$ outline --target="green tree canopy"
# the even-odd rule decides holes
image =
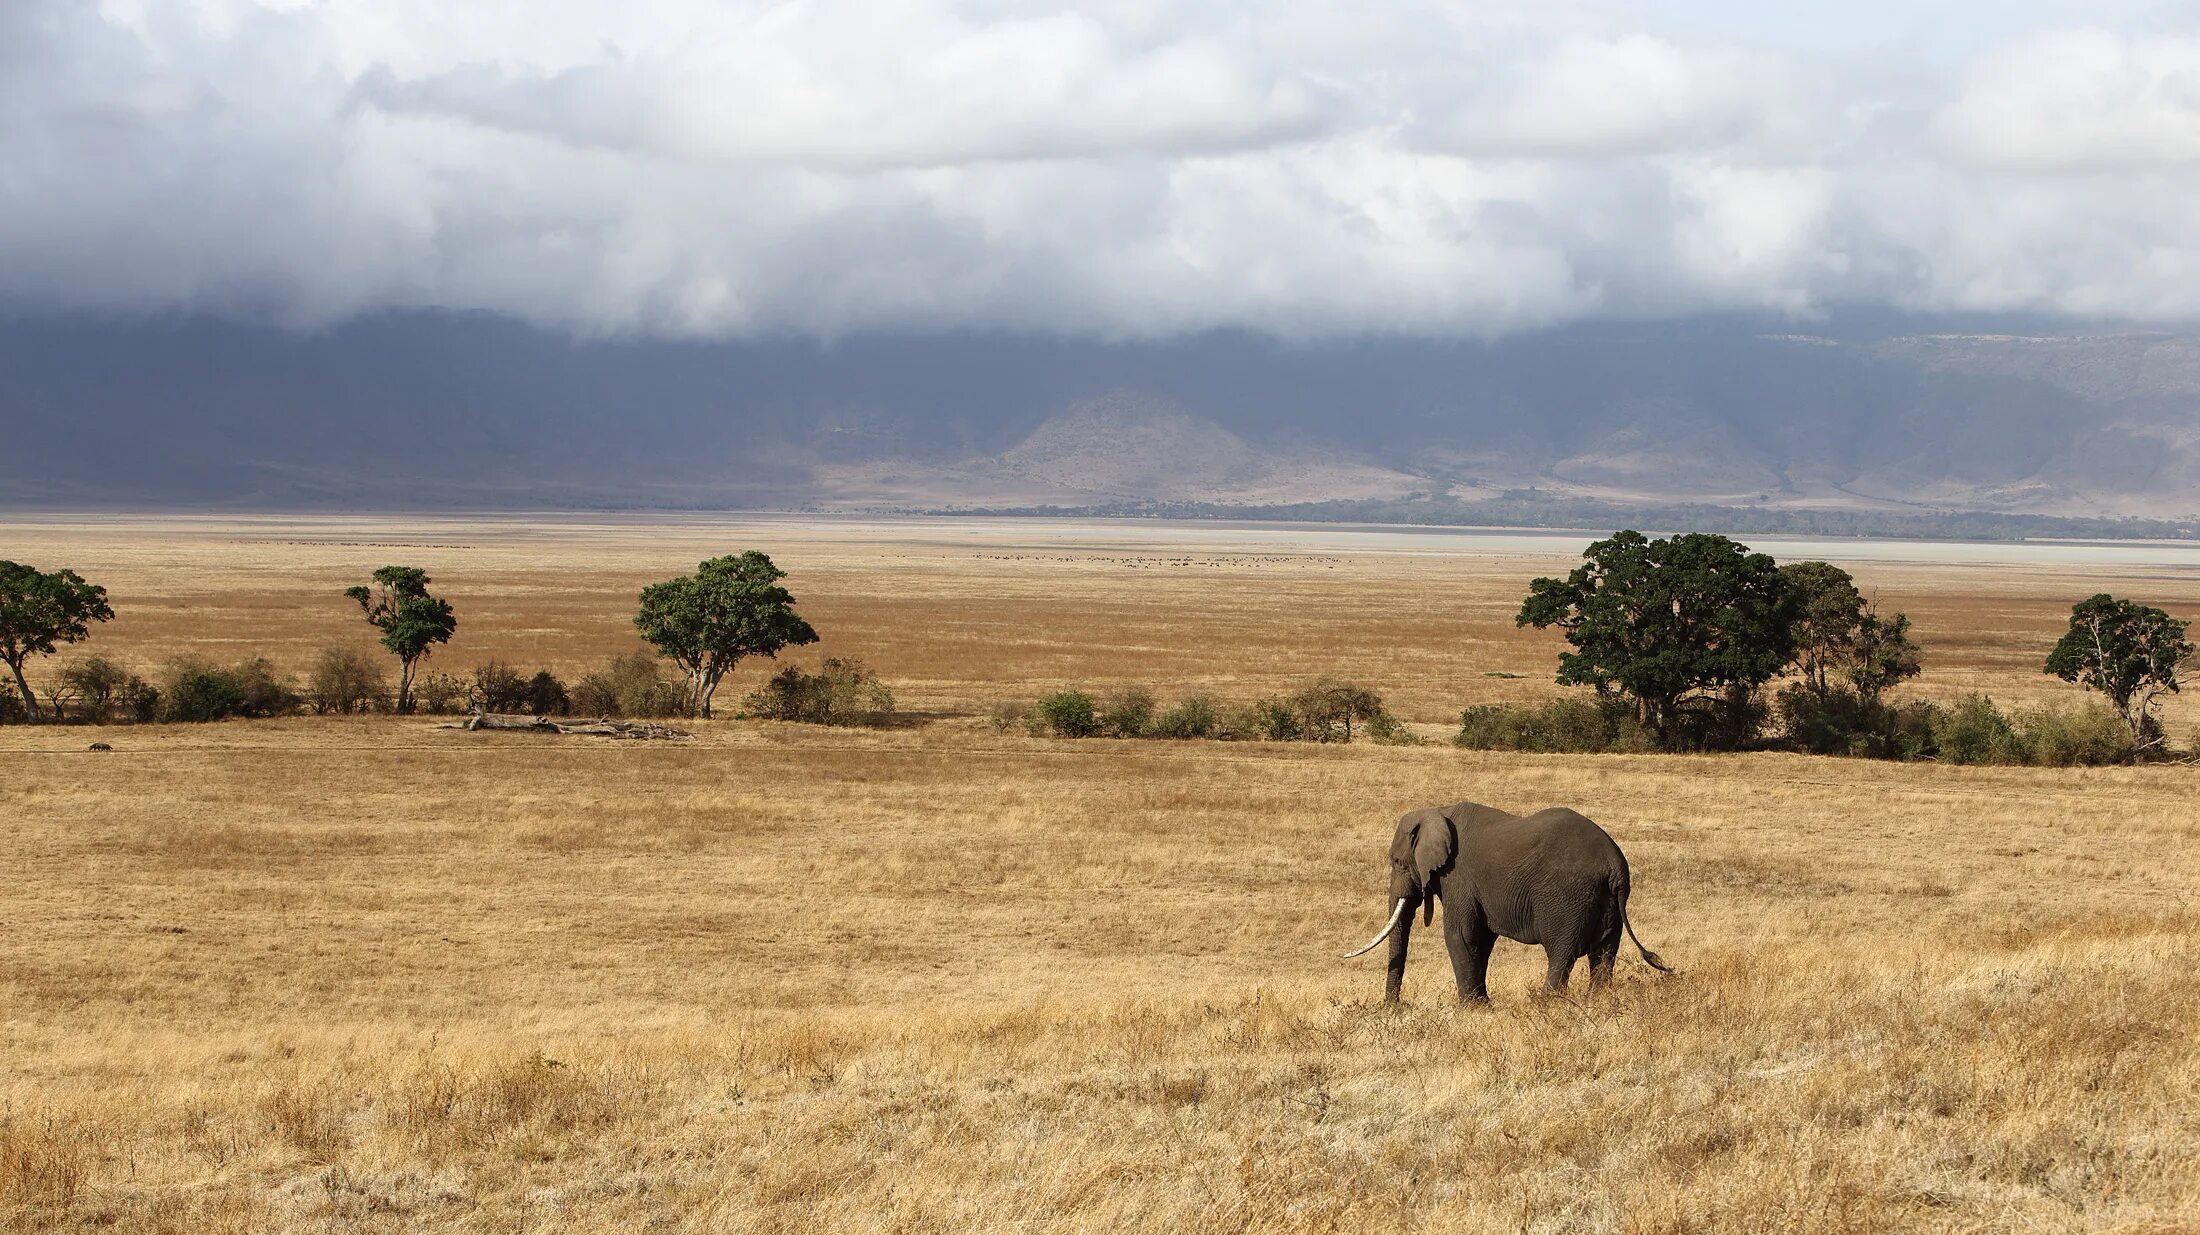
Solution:
[[[1876,709],[1885,691],[1919,674],[1922,669],[1922,651],[1910,636],[1910,622],[1905,613],[1897,612],[1890,617],[1881,617],[1874,605],[1867,604],[1847,649],[1846,674],[1868,709]]]
[[[110,621],[114,615],[107,602],[105,588],[90,584],[72,570],[41,571],[29,565],[0,560],[0,658],[7,662],[31,719],[40,715],[37,699],[27,682],[23,668],[31,655],[52,655],[59,645],[76,643],[88,637],[90,623]]]
[[[1778,568],[1790,594],[1794,613],[1795,665],[1802,678],[1821,699],[1827,698],[1837,667],[1849,659],[1864,618],[1865,603],[1848,572],[1828,562],[1811,560],[1790,563]]]
[[[2189,623],[2170,617],[2165,611],[2101,593],[2074,606],[2068,630],[2047,657],[2044,672],[2104,693],[2129,728],[2135,744],[2142,749],[2160,743],[2161,736],[2150,715],[2151,705],[2160,694],[2179,692],[2177,668],[2196,649],[2185,637]]]
[[[414,708],[412,689],[416,664],[428,655],[434,645],[448,643],[458,625],[450,603],[428,593],[429,576],[421,568],[392,565],[375,570],[370,584],[347,588],[345,595],[358,603],[369,622],[381,632],[381,644],[401,661],[397,711],[409,714]]]
[[[1559,629],[1575,650],[1561,654],[1558,683],[1592,685],[1601,694],[1622,694],[1634,702],[1638,720],[1663,743],[1672,741],[1685,709],[1761,685],[1784,670],[1794,652],[1793,613],[1790,592],[1774,560],[1720,535],[1693,533],[1655,540],[1631,529],[1594,543],[1585,552],[1586,563],[1564,578],[1536,578],[1516,619],[1517,625]]]
[[[700,562],[696,573],[653,584],[642,589],[635,624],[643,639],[679,666],[687,676],[687,708],[703,719],[711,715],[711,700],[720,681],[740,660],[750,656],[774,657],[782,648],[816,643],[817,633],[794,610],[794,597],[777,582],[786,576],[767,555],[753,550]]]

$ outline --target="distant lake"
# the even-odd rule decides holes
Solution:
[[[994,546],[1224,550],[1243,551],[1578,557],[1589,544],[1608,533],[1559,530],[1206,520],[1101,519],[971,516],[837,518],[790,514],[776,517],[823,527],[859,525],[888,529],[944,544],[964,543]],[[2200,571],[2200,541],[2100,540],[1952,541],[1783,536],[1736,535],[1738,541],[1781,560],[1816,559],[1847,562],[1952,565],[2162,567]]]

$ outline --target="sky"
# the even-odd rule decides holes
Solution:
[[[582,338],[827,339],[868,332],[1014,332],[1119,342],[1237,329],[1289,339],[1380,336],[1488,338],[1570,322],[1746,312],[1808,322],[1850,307],[2166,324],[2200,321],[2200,4],[1693,0],[1637,4],[1126,1],[1070,7],[1013,0],[753,3],[683,0],[0,0],[0,308],[18,313],[205,314],[312,330],[392,309],[483,310]]]

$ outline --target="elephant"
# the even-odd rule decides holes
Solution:
[[[1546,991],[1563,993],[1577,959],[1588,956],[1592,988],[1610,981],[1624,931],[1648,964],[1664,973],[1673,971],[1636,937],[1625,913],[1630,889],[1628,865],[1618,845],[1600,826],[1573,810],[1553,807],[1524,817],[1467,801],[1449,806],[1411,811],[1400,818],[1391,847],[1390,899],[1396,904],[1382,933],[1346,958],[1357,957],[1390,939],[1385,1002],[1399,1001],[1414,907],[1421,907],[1424,926],[1433,920],[1434,900],[1443,900],[1445,938],[1462,1002],[1487,1002],[1486,971],[1497,937],[1544,946],[1547,958]]]

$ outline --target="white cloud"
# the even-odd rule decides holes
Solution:
[[[1580,3],[1346,5],[1336,0],[1063,7],[1007,0],[718,4],[697,0],[328,0],[315,4],[229,0],[17,0],[0,6],[0,302],[26,308],[195,309],[315,324],[395,306],[485,309],[568,330],[698,336],[1008,328],[1124,338],[1235,326],[1302,336],[1373,331],[1474,336],[1588,317],[1745,309],[1808,315],[1834,302],[2175,319],[2200,316],[2200,250],[2185,205],[2200,195],[2200,40],[2134,32],[2035,32],[1980,5],[1978,45],[1873,46],[1871,22],[1899,35],[1902,10],[1854,12],[1857,35],[1838,51],[1767,35],[1717,37],[1720,0],[1667,10],[1665,26]]]
[[[2052,31],[2019,39],[1982,57],[1967,76],[1960,94],[1937,118],[1937,133],[1953,155],[1985,165],[2045,173],[2131,170],[2200,163],[2200,37],[2132,37],[2099,30]]]

